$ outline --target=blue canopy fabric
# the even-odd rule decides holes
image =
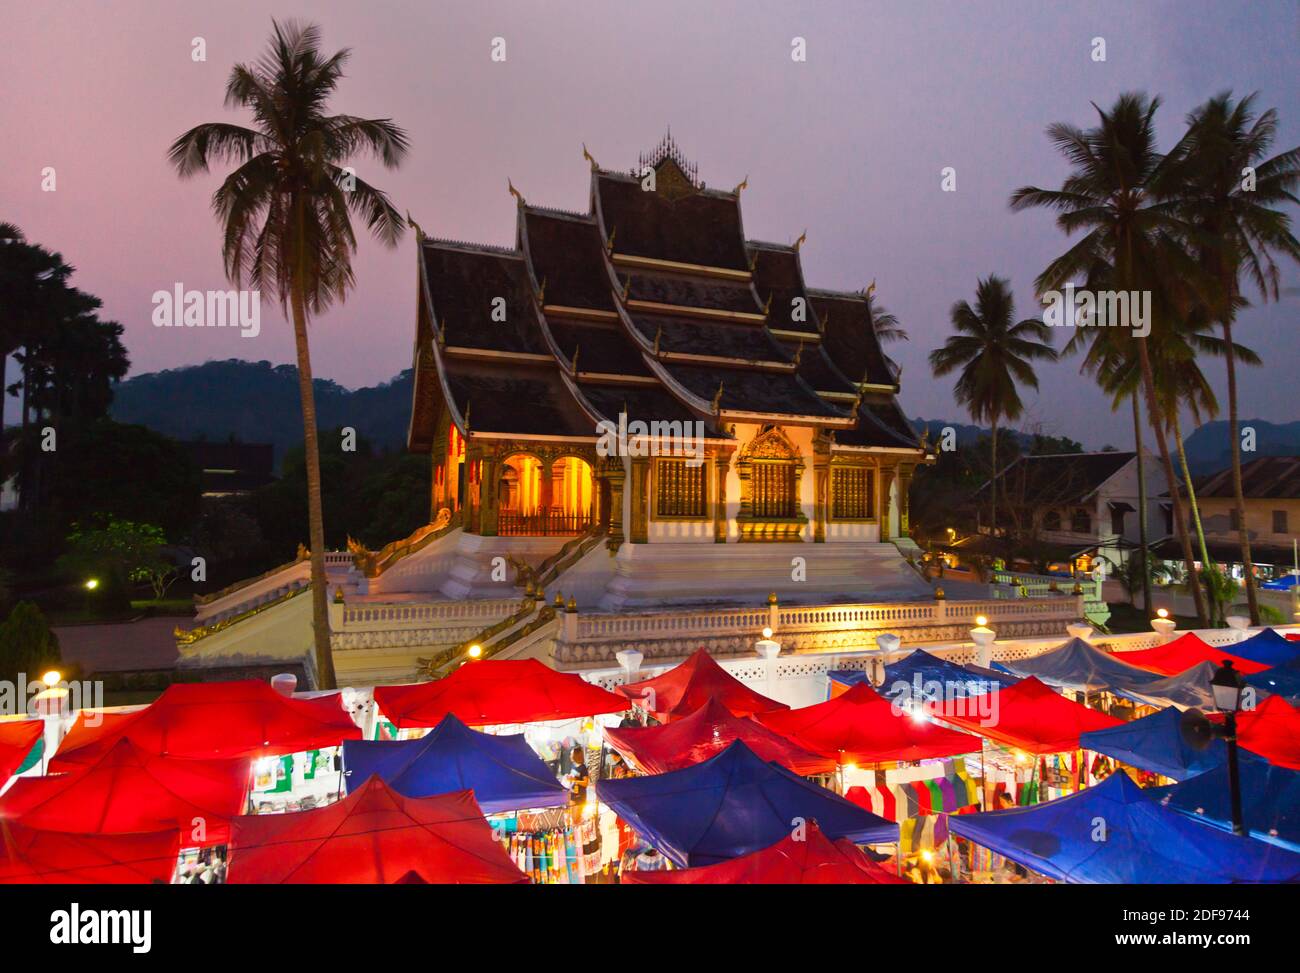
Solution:
[[[1260,692],[1280,695],[1295,704],[1300,697],[1300,659],[1281,665],[1247,676],[1246,683]]]
[[[1161,805],[1121,771],[1092,788],[1043,804],[968,815],[950,815],[949,824],[951,831],[1052,879],[1070,883],[1144,884],[1289,882],[1300,880],[1300,856],[1271,844],[1218,831]]]
[[[1159,674],[1127,663],[1079,638],[1072,638],[1060,646],[1031,658],[1001,661],[998,666],[1022,677],[1034,676],[1047,685],[1060,689],[1113,691],[1117,688],[1137,688],[1164,678]]]
[[[1119,695],[1137,702],[1160,707],[1173,707],[1177,709],[1199,709],[1210,710],[1214,708],[1211,680],[1219,667],[1213,663],[1206,661],[1175,675],[1159,678],[1145,685],[1134,687],[1117,687],[1112,691]]]
[[[1277,766],[1243,753],[1239,767],[1243,822],[1252,836],[1300,852],[1300,772]],[[1230,786],[1228,769],[1225,764],[1177,784],[1151,789],[1148,793],[1163,805],[1195,819],[1231,832]]]
[[[1137,768],[1178,780],[1183,780],[1212,769],[1227,761],[1226,745],[1222,739],[1214,739],[1206,750],[1195,750],[1184,741],[1180,730],[1181,712],[1171,707],[1142,718],[1112,728],[1081,733],[1080,743],[1083,748],[1105,755]]]
[[[527,743],[523,734],[495,736],[470,729],[453,714],[448,714],[423,738],[403,741],[344,741],[343,760],[348,793],[362,787],[376,773],[393,789],[404,796],[416,798],[471,789],[481,809],[488,814],[510,810],[562,806],[569,801],[569,793]]]
[[[1282,577],[1261,583],[1260,588],[1267,590],[1290,590],[1300,584],[1300,578],[1293,574],[1289,574]]]
[[[1232,653],[1259,663],[1271,666],[1287,665],[1300,660],[1300,643],[1290,641],[1271,628],[1265,628],[1244,641],[1228,647]]]
[[[933,655],[917,648],[897,662],[885,666],[883,683],[877,690],[884,696],[891,699],[903,693],[926,699],[958,698],[984,694],[994,688],[1004,688],[1020,681],[1018,677],[975,667],[967,667]]]
[[[600,780],[596,785],[597,796],[670,860],[683,868],[710,865],[756,852],[789,837],[800,821],[815,824],[834,841],[845,837],[858,844],[895,842],[899,835],[898,825],[866,810],[827,789],[807,781],[775,763],[765,763],[739,740],[715,757],[685,769],[646,777]]]

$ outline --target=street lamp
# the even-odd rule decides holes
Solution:
[[[1230,660],[1225,660],[1210,680],[1215,706],[1225,717],[1222,735],[1227,744],[1228,767],[1233,830],[1236,835],[1245,836],[1246,832],[1243,819],[1238,759],[1238,748],[1236,715],[1239,711],[1245,682],[1240,672],[1236,670]]]

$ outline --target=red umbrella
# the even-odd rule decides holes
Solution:
[[[602,730],[610,744],[642,773],[655,774],[676,770],[702,762],[716,755],[738,738],[764,761],[773,761],[802,776],[830,773],[836,769],[836,760],[809,751],[750,719],[735,717],[719,700],[711,699],[692,714],[667,724],[651,727]]]
[[[498,842],[469,790],[421,798],[407,798],[393,791],[376,775],[348,796],[326,807],[296,813],[242,816],[233,820],[228,881],[233,884],[411,884],[417,879],[431,884],[520,883],[529,882]]]
[[[762,850],[730,860],[707,866],[669,871],[640,872],[633,871],[622,874],[621,881],[625,884],[777,884],[788,885],[811,884],[911,884],[871,860],[847,838],[831,841],[815,824],[809,824],[801,840],[792,835]]]
[[[1129,664],[1167,675],[1176,675],[1188,669],[1207,661],[1219,666],[1226,660],[1231,660],[1235,668],[1247,675],[1262,671],[1271,667],[1264,664],[1232,654],[1224,649],[1211,646],[1194,633],[1189,632],[1172,641],[1146,650],[1114,652],[1115,657]]]
[[[1014,684],[979,696],[953,699],[930,707],[930,712],[939,719],[964,728],[1001,744],[1035,754],[1056,753],[1078,749],[1080,733],[1118,726],[1123,721],[1064,698],[1033,676]]]
[[[0,721],[0,788],[23,762],[43,733],[43,722],[40,720]]]
[[[449,712],[470,727],[570,719],[627,710],[627,701],[573,674],[561,673],[535,659],[523,660],[488,660],[466,663],[446,677],[426,683],[376,687],[373,695],[382,714],[399,728],[437,726]]]
[[[51,769],[64,770],[93,761],[125,736],[148,753],[186,759],[221,759],[272,756],[338,745],[345,739],[360,739],[361,731],[342,706],[339,693],[308,699],[289,698],[260,680],[170,685],[150,706],[131,714],[95,714],[101,725],[79,718],[51,761]]]
[[[757,718],[761,723],[807,749],[834,757],[842,764],[870,764],[883,761],[914,760],[968,753],[980,750],[981,742],[977,737],[940,726],[898,711],[866,683],[858,683],[847,691],[825,702],[794,710],[762,714]]]
[[[121,835],[82,835],[44,831],[0,820],[0,884],[117,884],[169,882],[176,868],[179,836],[175,828],[150,833]]]
[[[630,699],[639,701],[654,718],[665,723],[693,712],[710,700],[717,699],[735,716],[745,716],[790,708],[785,704],[772,700],[751,689],[729,673],[701,647],[680,665],[656,677],[618,687],[618,691]]]
[[[248,788],[249,762],[244,759],[201,761],[155,756],[123,738],[93,764],[70,773],[18,779],[0,799],[0,817],[17,820],[26,826],[51,831],[87,834],[117,834],[150,832],[171,828],[185,836],[187,846],[223,844],[229,835],[229,821],[242,810]]]

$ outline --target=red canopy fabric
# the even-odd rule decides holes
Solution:
[[[618,691],[629,698],[640,702],[654,718],[663,723],[688,715],[712,699],[720,700],[733,715],[743,717],[766,712],[789,709],[788,705],[770,699],[751,689],[728,672],[701,647],[680,665],[656,677],[618,687]]]
[[[308,699],[289,698],[259,679],[229,682],[172,684],[152,705],[131,714],[96,714],[103,719],[98,727],[79,717],[49,765],[54,770],[70,770],[94,761],[124,736],[149,753],[184,759],[222,759],[272,756],[338,745],[345,739],[360,739],[361,731],[343,708],[339,693]]]
[[[930,712],[938,718],[1005,745],[1035,754],[1055,753],[1078,749],[1080,733],[1118,726],[1123,721],[1064,698],[1032,676],[1012,685],[979,696],[954,699],[930,706]]]
[[[0,884],[140,884],[170,881],[177,865],[179,834],[174,828],[148,833],[124,835],[77,835],[45,831],[0,820]]]
[[[229,821],[243,810],[249,779],[249,760],[240,759],[204,761],[162,757],[150,753],[123,738],[93,764],[66,774],[18,779],[0,799],[0,818],[16,819],[26,826],[51,831],[87,834],[118,834],[152,832],[169,827],[184,835],[186,846],[223,844],[229,837]]]
[[[1275,765],[1300,771],[1300,711],[1280,695],[1271,695],[1253,711],[1246,711],[1238,714],[1238,742],[1244,748],[1265,758]]]
[[[1172,641],[1149,649],[1111,653],[1117,658],[1127,663],[1167,675],[1176,675],[1207,660],[1217,666],[1225,660],[1231,660],[1235,668],[1247,675],[1266,670],[1268,666],[1255,661],[1234,655],[1224,649],[1211,646],[1193,632],[1188,632]]]
[[[374,775],[361,787],[338,802],[322,808],[294,813],[236,817],[232,831],[228,882],[248,884],[379,884],[412,883],[417,879],[432,884],[525,883],[529,881],[496,840],[471,791],[466,790],[424,798],[404,798]]]
[[[0,721],[0,788],[23,762],[43,733],[44,724],[42,720]]]
[[[488,660],[466,663],[446,677],[426,683],[375,687],[374,696],[381,713],[398,728],[437,726],[449,712],[469,726],[480,726],[570,719],[624,711],[629,707],[624,699],[586,681],[576,674],[561,673],[535,659],[502,661]]]
[[[911,884],[871,860],[847,838],[832,842],[814,823],[810,823],[804,840],[798,840],[792,835],[765,849],[734,859],[707,866],[669,871],[625,872],[620,879],[625,884],[780,884],[784,885],[871,884]]]
[[[848,690],[825,702],[794,710],[762,714],[756,717],[761,723],[807,749],[833,757],[841,764],[869,764],[882,761],[915,760],[969,753],[982,748],[979,738],[895,711],[891,702],[883,698],[867,683],[858,683]]]
[[[652,727],[603,730],[606,740],[633,766],[645,774],[660,774],[700,763],[715,756],[737,739],[741,740],[764,761],[774,761],[801,776],[831,773],[837,768],[835,759],[806,750],[777,733],[749,719],[734,716],[719,700],[711,699],[693,713],[673,722]]]

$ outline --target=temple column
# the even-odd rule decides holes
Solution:
[[[609,488],[608,531],[607,547],[614,553],[625,540],[623,529],[623,498],[625,475],[619,458],[605,461],[609,464],[604,472]]]
[[[898,484],[900,520],[899,533],[901,537],[910,537],[909,511],[910,507],[910,485],[914,469],[911,464],[900,465]]]
[[[813,523],[813,541],[821,544],[826,541],[830,486],[830,456],[828,444],[823,441],[823,437],[819,436],[814,442],[813,463],[814,510]]]
[[[480,462],[479,473],[479,535],[484,536],[496,536],[498,531],[500,460],[495,456],[484,456]]]
[[[730,454],[723,453],[715,456],[712,461],[713,473],[712,495],[713,499],[713,526],[715,543],[727,543],[727,475],[730,464]]]
[[[892,506],[891,495],[895,472],[895,467],[882,465],[880,472],[879,527],[880,541],[888,541],[892,535],[891,520]]]
[[[631,473],[630,496],[631,506],[630,515],[631,519],[629,540],[633,543],[648,543],[648,511],[649,457],[633,457],[631,461]]]

